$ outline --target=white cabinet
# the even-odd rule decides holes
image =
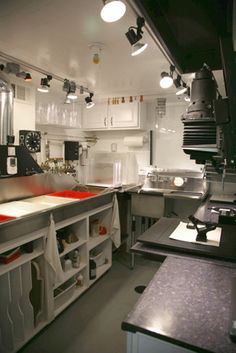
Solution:
[[[44,255],[47,244],[48,227],[39,230],[0,244],[0,288],[0,353],[15,353],[30,339],[83,293],[112,266],[112,245],[110,236],[113,202],[104,205],[55,223],[57,242],[56,252],[62,264],[63,273],[62,280],[55,285],[50,274]],[[96,262],[95,277],[90,278],[90,270],[91,257]],[[91,229],[95,221],[97,232]],[[12,261],[8,260],[11,252]]]
[[[138,102],[131,102],[133,103],[128,103],[112,104],[108,105],[103,103],[95,105],[92,109],[84,109],[83,120],[83,129],[88,130],[111,130],[134,129],[142,129],[145,127],[146,117],[146,104]]]
[[[83,127],[84,129],[103,130],[108,128],[108,105],[103,103],[99,104],[97,104],[93,107],[89,109],[84,108],[83,115]]]

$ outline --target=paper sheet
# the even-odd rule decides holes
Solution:
[[[181,241],[185,241],[193,243],[202,244],[207,246],[207,245],[219,247],[220,245],[221,233],[221,229],[222,228],[218,227],[214,230],[207,232],[207,242],[204,242],[196,241],[197,231],[194,229],[189,229],[186,227],[188,223],[181,222],[180,223],[174,231],[169,237],[169,238]]]

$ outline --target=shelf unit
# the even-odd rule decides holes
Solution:
[[[47,245],[48,228],[43,228],[20,237],[0,244],[0,254],[13,250],[20,247],[22,253],[18,258],[6,264],[0,264],[0,336],[0,353],[15,353],[29,340],[44,327],[48,324],[69,305],[78,298],[112,266],[112,248],[109,234],[111,225],[112,205],[111,202],[99,207],[55,223],[55,227],[57,238],[65,229],[68,239],[63,239],[64,249],[59,253],[58,246],[55,250],[63,266],[65,259],[71,259],[71,268],[62,267],[64,271],[64,279],[55,285],[49,273],[49,267],[44,256]],[[95,280],[89,280],[89,259],[94,249],[102,253],[106,260],[102,265],[97,267]],[[95,219],[106,228],[107,234],[90,237],[90,224]],[[72,262],[75,249],[79,253],[78,266]],[[23,249],[29,244],[28,253]]]

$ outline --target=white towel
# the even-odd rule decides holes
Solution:
[[[111,223],[111,238],[113,242],[117,249],[121,244],[121,239],[120,224],[119,211],[117,197],[118,196],[114,195],[113,202],[112,216]]]
[[[48,265],[48,270],[51,282],[54,285],[63,281],[64,277],[64,273],[62,267],[59,255],[57,244],[55,225],[52,214],[50,216],[50,223],[48,231],[47,238],[45,253],[45,258]]]

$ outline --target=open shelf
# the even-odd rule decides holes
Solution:
[[[0,255],[20,247],[21,252],[20,256],[8,264],[0,264],[0,277],[1,287],[0,296],[3,304],[1,313],[5,323],[3,330],[0,324],[0,347],[4,340],[12,346],[7,345],[7,353],[16,353],[24,344],[49,323],[67,307],[80,296],[112,266],[112,253],[111,240],[109,235],[113,202],[110,202],[96,208],[87,209],[83,212],[55,223],[57,241],[52,244],[48,242],[47,236],[49,227],[44,227],[30,233],[30,229],[26,229],[26,234],[10,240],[0,242]],[[68,268],[66,261],[70,260],[75,266],[78,259],[79,267],[73,267],[64,272],[63,280],[54,285],[53,280],[50,276],[49,266],[44,256],[45,251],[49,251],[47,246],[52,246],[54,251],[64,268]],[[105,227],[107,234],[90,238],[90,222],[98,219],[100,225]],[[98,254],[96,266],[96,279],[89,281],[89,273],[90,257],[96,257],[96,250]],[[42,299],[39,313],[36,306],[32,304],[32,291],[34,300],[40,294]],[[6,311],[9,306],[11,310],[8,322]],[[103,254],[103,262],[99,260],[99,253]],[[64,250],[58,255],[58,249]],[[18,340],[18,333],[22,334]],[[5,347],[5,342],[2,350],[4,351]]]
[[[104,273],[108,271],[108,270],[111,266],[111,263],[106,263],[108,264],[105,264],[96,268],[96,278],[92,280],[89,280],[89,285],[91,285],[99,279]]]
[[[53,289],[55,289],[61,285],[75,275],[79,272],[83,270],[87,265],[86,263],[81,262],[79,268],[72,268],[71,270],[64,272],[64,277],[63,281],[60,281],[62,282],[56,284]]]
[[[67,301],[54,311],[55,316],[57,316],[62,312],[64,311],[67,306],[68,306],[73,302],[83,293],[88,289],[88,286],[84,285],[81,287],[79,287],[75,286],[75,288],[74,292],[70,298]]]
[[[86,240],[80,240],[78,241],[67,245],[67,246],[63,252],[58,255],[61,257],[62,257],[69,253],[70,252],[80,247],[85,244],[86,244]]]
[[[13,269],[22,265],[27,262],[28,262],[37,257],[43,254],[45,252],[41,249],[36,249],[31,253],[22,253],[19,258],[7,264],[0,264],[0,276],[9,271],[13,270]]]
[[[104,235],[100,236],[100,235],[96,237],[90,237],[88,243],[88,247],[89,251],[91,250],[100,244],[101,244],[110,238],[108,235]]]
[[[39,230],[12,240],[7,241],[2,244],[0,242],[0,254],[1,254],[10,250],[11,249],[16,248],[22,245],[30,242],[40,238],[46,236],[47,232],[48,232],[48,228],[44,228]]]

